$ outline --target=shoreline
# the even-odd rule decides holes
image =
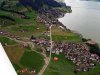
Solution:
[[[43,9],[42,13],[43,14],[39,13],[39,17],[36,19],[40,19],[41,20],[37,22],[41,22],[45,23],[46,26],[51,26],[49,25],[55,26],[55,25],[60,27],[61,25],[61,28],[65,30],[66,31],[70,31],[76,34],[77,35],[81,36],[79,37],[83,39],[83,38],[88,40],[91,39],[92,42],[93,40],[90,38],[87,38],[85,37],[80,33],[76,31],[72,30],[65,25],[60,21],[59,22],[59,18],[63,18],[64,17],[66,13],[71,13],[72,12],[71,7],[70,5],[67,10],[67,7],[66,10],[68,11],[64,12],[66,11],[62,11],[56,12],[60,9],[58,9],[44,10]],[[54,15],[53,13],[52,15],[52,10],[54,10],[54,12],[59,13]],[[51,15],[53,16],[52,18],[48,18],[50,14]],[[94,41],[95,43],[96,44],[100,45],[100,44]],[[45,15],[43,16],[41,17],[40,15]],[[45,16],[45,20],[43,17]],[[49,14],[49,15],[48,16],[48,14]],[[56,18],[55,16],[56,15]]]
[[[59,19],[64,17],[65,15],[65,14],[69,13],[67,12],[65,13],[64,14],[64,15],[60,17],[57,18],[58,20],[62,25],[63,26],[70,30],[70,31],[79,35],[81,36],[79,37],[89,40],[87,39],[91,39],[91,41],[93,41],[97,44],[98,44],[100,48],[100,44],[93,40],[93,39],[86,37],[88,38],[85,37],[79,32],[75,30],[72,30],[62,23]],[[64,3],[65,3],[65,2],[64,1]],[[71,9],[71,11],[72,11],[72,10]]]

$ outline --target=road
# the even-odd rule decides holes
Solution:
[[[39,75],[43,75],[43,74],[47,68],[50,62],[52,53],[52,46],[53,48],[52,39],[52,35],[51,30],[52,26],[50,26],[50,44],[51,42],[50,47],[50,53],[49,57],[46,57],[45,62],[45,64],[38,74]]]

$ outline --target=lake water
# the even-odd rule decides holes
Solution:
[[[86,1],[72,0],[65,0],[66,4],[71,6],[72,8],[72,13],[69,14],[68,12],[64,17],[59,19],[63,24],[67,26],[67,28],[71,29],[72,30],[76,31],[80,33],[86,38],[90,38],[99,43],[100,45],[100,2],[94,1]]]

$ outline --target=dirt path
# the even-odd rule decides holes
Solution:
[[[51,58],[51,54],[52,46],[52,42],[51,29],[52,26],[50,26],[50,43],[51,41],[50,49],[50,53],[49,57],[47,57],[45,49],[42,48],[43,52],[41,53],[35,50],[34,49],[34,44],[32,42],[28,41],[27,42],[22,40],[16,40],[18,39],[7,37],[15,41],[20,44],[24,45],[27,44],[31,47],[32,51],[33,51],[44,56],[45,57],[44,62],[45,60],[45,63],[43,67],[38,74],[39,75],[43,75],[43,74],[48,66],[50,62]]]

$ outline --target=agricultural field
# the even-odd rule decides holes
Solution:
[[[6,52],[14,67],[16,71],[18,71],[24,68],[28,68],[30,70],[34,68],[36,71],[37,74],[43,66],[44,64],[44,57],[40,54],[33,51],[31,49],[28,45],[28,47],[24,47],[24,46],[17,43],[13,40],[9,39],[10,38],[0,36],[0,42],[3,44],[7,43],[7,45],[4,45],[4,48]],[[41,49],[37,47],[34,48],[35,51],[39,51]]]
[[[14,45],[16,46],[6,46],[4,47],[6,52],[14,67],[16,71],[20,70],[24,68],[28,68],[30,70],[35,69],[37,74],[43,66],[44,64],[44,57],[42,55],[30,50],[30,48],[23,48],[25,47],[18,45]]]
[[[18,65],[20,60],[23,55],[25,51],[25,48],[21,47],[23,46],[18,45],[14,45],[12,46],[11,44],[10,46],[6,46],[4,47],[7,54],[12,63],[17,64]]]

